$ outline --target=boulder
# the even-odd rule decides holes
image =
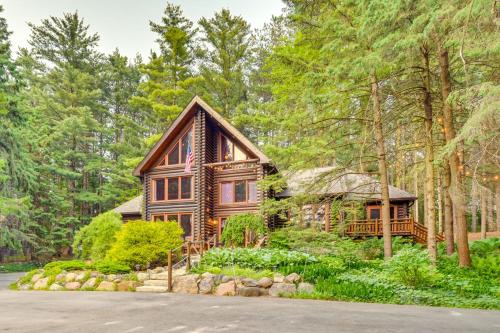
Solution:
[[[88,289],[95,288],[96,284],[96,278],[94,277],[92,277],[86,281],[82,286],[81,289]]]
[[[300,275],[299,275],[296,273],[291,273],[284,278],[284,282],[287,283],[298,283],[301,279]]]
[[[297,291],[298,293],[309,294],[313,293],[314,291],[314,287],[313,285],[309,283],[302,282],[298,284]]]
[[[274,274],[273,281],[273,282],[278,283],[283,283],[284,281],[284,276],[278,273],[279,274]]]
[[[272,279],[268,277],[263,277],[258,281],[258,285],[262,288],[267,288],[271,287],[273,283],[273,279]]]
[[[39,274],[34,274],[31,279],[31,282],[35,283],[36,282],[41,278],[42,278],[43,273],[42,275],[41,273]]]
[[[259,288],[260,297],[261,296],[269,296],[269,289],[267,288]]]
[[[77,275],[75,273],[71,272],[70,272],[66,274],[65,278],[65,282],[71,282],[75,281]]]
[[[296,288],[295,284],[287,283],[274,283],[269,290],[269,295],[273,297],[286,296],[295,293],[296,289]]]
[[[86,274],[87,273],[83,272],[79,274],[75,277],[75,281],[80,282],[81,282],[86,278]]]
[[[217,276],[216,274],[213,278],[214,282],[215,285],[219,285],[221,283],[224,276],[225,275],[219,274]]]
[[[65,280],[66,275],[65,273],[61,273],[57,275],[56,274],[55,281],[60,282],[64,282]]]
[[[50,286],[49,290],[54,291],[60,291],[64,289],[65,288],[61,285],[57,283],[54,283]]]
[[[99,285],[96,290],[101,291],[113,291],[115,290],[115,286],[113,282],[107,281],[102,281]]]
[[[203,278],[214,278],[215,276],[216,275],[208,272],[204,272],[201,276]]]
[[[198,293],[198,280],[199,276],[196,274],[189,274],[191,275],[178,276],[174,277],[173,282],[173,292],[183,293],[196,294]]]
[[[117,290],[120,291],[134,291],[138,285],[138,283],[134,281],[122,281],[117,284]]]
[[[172,275],[173,277],[177,276],[186,275],[187,273],[185,267],[181,267],[183,268],[175,269],[173,270]],[[168,271],[167,272],[168,274]]]
[[[155,280],[167,280],[168,278],[168,272],[163,272],[161,273],[150,273],[150,279]]]
[[[157,267],[153,269],[152,268],[151,272],[157,274],[157,273],[161,273],[165,271],[166,270],[162,267]]]
[[[237,293],[239,296],[250,297],[256,297],[260,296],[260,292],[259,287],[241,287],[237,289]]]
[[[117,275],[115,274],[108,274],[110,275],[106,275],[106,280],[110,282],[115,281],[113,280],[117,279]]]
[[[221,278],[220,283],[226,283],[230,281],[232,281],[235,279],[231,276],[223,275]]]
[[[257,281],[253,279],[248,278],[244,278],[240,280],[242,285],[246,287],[258,287],[259,285]]]
[[[202,294],[210,294],[212,291],[215,285],[214,278],[213,274],[212,276],[207,276],[203,277],[199,283],[199,293]]]
[[[33,286],[33,289],[37,290],[44,289],[48,287],[48,282],[49,278],[47,277],[45,278],[41,278],[37,280]]]
[[[99,272],[95,271],[93,271],[90,273],[90,277],[95,278],[99,276]]]
[[[236,285],[234,281],[230,281],[228,282],[222,283],[216,288],[215,295],[220,296],[234,296],[235,294],[235,289]]]
[[[20,286],[19,289],[20,290],[24,291],[29,290],[31,289],[31,285],[29,284],[24,284]]]
[[[150,277],[149,273],[141,272],[139,272],[136,274],[139,281],[149,280],[150,278]]]
[[[76,281],[74,282],[69,282],[65,284],[65,288],[68,290],[76,290],[80,289],[81,285],[81,283]]]

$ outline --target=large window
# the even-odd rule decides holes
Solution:
[[[152,214],[152,221],[167,221],[174,222],[178,223],[181,228],[183,229],[184,233],[184,238],[192,237],[193,221],[193,217],[192,213],[181,212],[177,213],[170,213]]]
[[[166,156],[164,160],[160,162],[159,166],[168,165],[175,165],[184,164],[186,160],[189,145],[191,146],[191,150],[194,151],[192,129],[191,127],[181,138],[177,140]]]
[[[179,177],[174,177],[154,179],[153,182],[153,201],[163,201],[188,200],[192,199],[192,176],[181,176]]]
[[[250,180],[237,180],[239,181],[221,182],[220,185],[220,204],[224,205],[230,204],[253,203],[257,201],[257,194],[256,181]]]
[[[248,158],[246,154],[235,144],[225,136],[221,134],[220,139],[220,148],[221,146],[220,152],[221,160],[222,162],[229,161],[236,161],[245,160]]]

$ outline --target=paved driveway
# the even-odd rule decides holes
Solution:
[[[0,331],[17,332],[207,332],[276,332],[280,333],[297,332],[305,333],[314,332],[460,332],[500,332],[500,312],[426,307],[320,301],[261,298],[223,297],[190,295],[102,292],[72,292],[14,291],[2,290],[0,294]]]
[[[7,289],[10,284],[15,281],[20,277],[24,275],[26,273],[20,272],[18,273],[0,273],[0,290],[2,290]]]

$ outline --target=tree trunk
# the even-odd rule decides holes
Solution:
[[[447,158],[445,158],[443,167],[444,193],[444,227],[446,247],[447,255],[452,255],[454,252],[454,245],[453,210],[453,206],[450,194],[451,177],[449,164]]]
[[[494,192],[488,189],[487,194],[488,192],[488,230],[493,231],[495,230],[494,211]]]
[[[442,187],[442,173],[438,171],[437,184],[437,199],[438,205],[437,209],[438,219],[438,231],[441,235],[442,234],[444,230],[443,225],[443,197],[442,192],[443,194]]]
[[[481,239],[485,239],[486,238],[487,224],[487,204],[486,191],[483,187],[481,190]]]
[[[496,229],[499,233],[500,231],[500,182],[497,181],[496,183],[495,190],[495,199],[496,217]]]
[[[382,206],[382,216],[384,247],[384,258],[387,259],[392,256],[392,245],[390,219],[390,202],[388,182],[388,173],[387,168],[385,146],[382,123],[382,112],[380,102],[380,97],[378,89],[378,81],[375,73],[373,71],[370,76],[371,84],[371,92],[373,103],[374,129],[377,149],[381,188]]]
[[[456,224],[457,250],[458,248],[459,264],[462,267],[469,267],[471,262],[468,244],[467,225],[465,215],[464,197],[462,187],[462,178],[460,172],[458,155],[455,148],[449,156],[448,162],[449,162],[451,177],[450,190],[450,194],[456,214],[455,216]],[[455,129],[453,123],[453,111],[448,99],[451,89],[451,81],[450,77],[448,53],[447,49],[441,48],[439,54],[440,75],[441,85],[441,91],[443,102],[443,120],[446,143],[449,144],[455,137]]]
[[[433,123],[433,115],[431,95],[429,60],[429,54],[427,48],[421,47],[424,69],[422,78],[423,82],[423,106],[425,114],[425,175],[425,187],[426,209],[425,218],[428,231],[427,241],[427,245],[431,261],[435,263],[437,255],[435,221],[435,200],[434,169],[433,162],[434,158],[433,154],[433,135],[432,131]]]
[[[417,160],[416,155],[417,153],[415,151],[413,158],[414,169],[413,184],[414,189],[413,190],[416,198],[414,206],[415,214],[415,222],[419,223],[419,214],[419,203],[418,196],[419,198],[418,183],[418,171],[416,167],[416,162]]]
[[[471,208],[471,216],[472,220],[471,227],[472,232],[477,232],[477,219],[478,193],[477,184],[473,179],[472,184],[471,194],[472,199]]]

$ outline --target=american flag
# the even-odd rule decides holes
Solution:
[[[191,168],[192,164],[194,161],[194,155],[192,151],[190,143],[189,145],[188,143],[187,152],[185,166],[184,172],[191,172]]]

